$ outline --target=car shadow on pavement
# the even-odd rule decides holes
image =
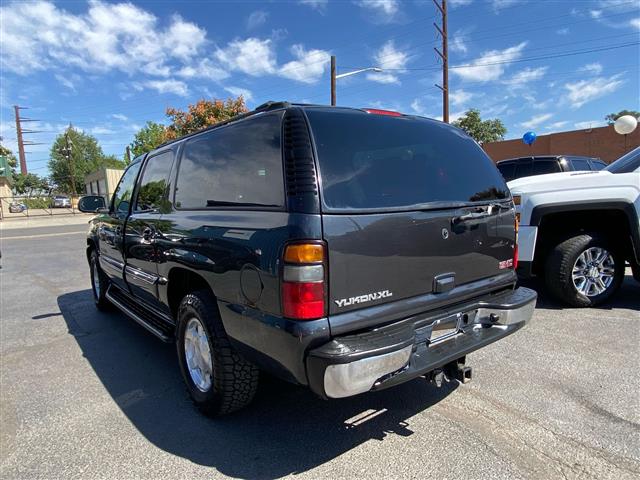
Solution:
[[[634,280],[631,275],[626,275],[620,288],[609,301],[592,308],[606,310],[619,309],[640,310],[640,283]],[[559,301],[551,295],[547,291],[543,280],[536,277],[526,279],[520,279],[519,285],[535,290],[538,294],[538,298],[536,307],[545,309],[558,310],[573,308]]]
[[[240,478],[274,478],[306,471],[322,464],[370,440],[383,441],[387,435],[408,436],[412,434],[410,418],[441,401],[458,387],[455,381],[438,388],[423,379],[417,379],[394,388],[340,400],[324,401],[305,388],[292,385],[267,376],[262,376],[259,391],[252,404],[240,412],[213,420],[201,415],[191,402],[181,379],[173,345],[161,342],[119,312],[103,313],[95,309],[90,289],[58,296],[58,304],[68,327],[89,363],[115,402],[135,426],[152,444],[165,451],[202,465],[214,467],[223,474]],[[433,438],[434,443],[445,439]]]

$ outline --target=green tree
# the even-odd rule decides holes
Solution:
[[[622,110],[617,113],[613,113],[606,115],[605,120],[607,121],[608,125],[613,125],[618,118],[625,115],[630,115],[638,119],[640,119],[640,112],[632,110],[628,110],[624,109],[626,110]]]
[[[459,119],[452,123],[463,130],[480,144],[502,140],[507,132],[507,130],[503,123],[498,119],[482,120],[478,109],[470,109]]]
[[[137,157],[137,156],[150,151],[154,149],[166,141],[166,126],[150,121],[148,121],[146,125],[136,133],[133,141],[130,145],[131,153],[133,157]]]
[[[13,189],[17,194],[30,196],[35,193],[41,194],[42,193],[48,193],[50,189],[49,183],[46,177],[42,177],[33,173],[28,173],[24,175],[20,173],[16,173],[13,177]]]
[[[71,193],[75,190],[78,194],[84,190],[84,177],[89,173],[103,167],[114,168],[124,168],[125,164],[114,156],[104,154],[95,137],[69,126],[65,132],[57,137],[52,146],[48,166],[51,173],[51,181],[56,184],[59,190]],[[69,145],[70,153],[67,149],[67,140]],[[72,177],[76,184],[72,186]]]
[[[166,129],[166,139],[171,140],[200,130],[248,111],[243,96],[240,96],[234,99],[229,97],[226,101],[216,99],[212,101],[203,99],[194,104],[189,105],[187,111],[173,108],[168,108],[166,112],[167,116],[171,119],[171,123]]]

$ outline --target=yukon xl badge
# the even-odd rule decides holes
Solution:
[[[391,297],[392,293],[387,290],[377,292],[343,299],[335,300],[335,302],[340,308],[357,304],[364,303],[385,298]]]

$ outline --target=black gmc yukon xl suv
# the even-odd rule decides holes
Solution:
[[[464,365],[465,355],[509,335],[524,326],[532,316],[537,294],[516,285],[517,227],[512,199],[501,175],[479,146],[461,130],[437,121],[391,112],[268,102],[253,112],[166,144],[132,162],[123,175],[107,209],[101,197],[83,197],[79,207],[98,214],[92,221],[86,245],[95,302],[99,309],[114,305],[164,341],[175,341],[182,374],[193,400],[208,415],[224,414],[245,406],[256,392],[259,369],[305,386],[324,398],[337,398],[389,387],[422,375],[439,383],[444,375],[466,381],[472,372]]]

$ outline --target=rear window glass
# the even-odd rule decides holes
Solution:
[[[259,116],[201,134],[186,142],[179,166],[175,202],[177,208],[190,209],[242,206],[281,207],[284,203],[284,186],[281,147],[281,124],[282,112]]]
[[[515,176],[515,163],[511,162],[505,162],[497,164],[498,169],[506,181],[514,180]]]
[[[533,163],[533,175],[539,175],[552,173],[556,173],[561,171],[558,161],[554,160],[535,160]]]
[[[438,122],[412,117],[395,117],[346,111],[330,111],[308,108],[307,112],[317,149],[324,204],[328,209],[357,209],[404,208],[435,202],[474,202],[507,198],[509,194],[504,180],[492,162],[477,144],[460,130]]]
[[[575,158],[575,157],[570,159],[572,166],[573,170],[580,171],[590,171],[591,169],[588,159],[580,158]]]
[[[517,162],[515,178],[520,178],[530,176],[533,174],[533,170],[532,161],[529,159]]]

